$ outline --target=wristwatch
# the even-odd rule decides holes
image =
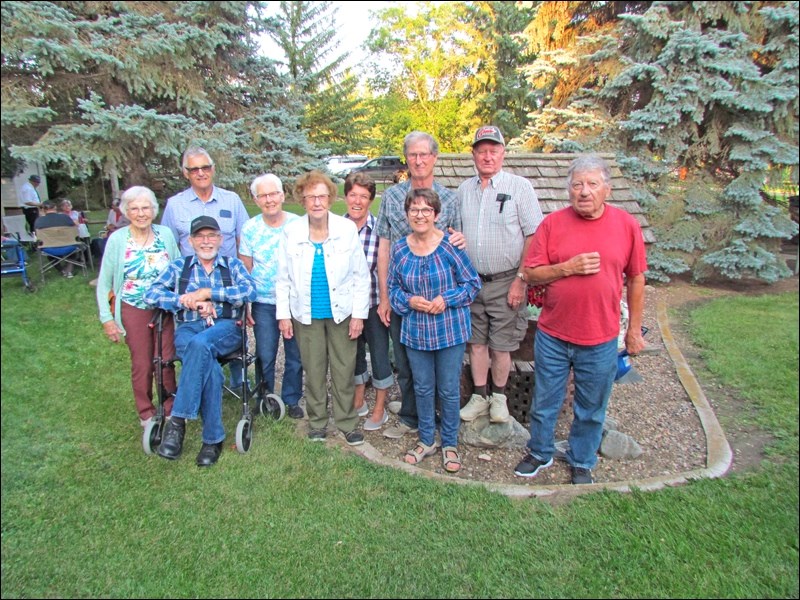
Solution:
[[[517,275],[518,278],[527,283],[523,272],[518,272]]]

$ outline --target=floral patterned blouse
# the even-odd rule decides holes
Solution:
[[[142,249],[129,234],[126,246],[123,270],[124,274],[124,281],[121,291],[121,301],[140,309],[149,310],[153,308],[142,300],[145,292],[163,269],[167,267],[171,261],[164,241],[158,231],[154,230],[154,241],[148,246]]]

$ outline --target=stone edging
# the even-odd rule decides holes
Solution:
[[[399,468],[412,475],[427,477],[445,482],[466,485],[478,485],[510,497],[552,497],[567,498],[603,490],[627,492],[636,489],[649,491],[682,484],[695,479],[722,477],[732,465],[733,454],[725,435],[705,395],[673,337],[669,326],[666,303],[662,300],[657,301],[657,319],[663,342],[676,368],[680,380],[695,408],[706,436],[707,455],[705,468],[674,474],[643,479],[617,482],[601,482],[590,485],[577,486],[570,484],[549,485],[521,484],[501,484],[466,480],[420,469],[396,459],[387,458],[368,442],[351,450],[363,455],[371,461],[394,468]]]

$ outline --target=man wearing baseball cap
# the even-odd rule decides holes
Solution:
[[[492,422],[507,422],[509,415],[504,389],[511,369],[511,352],[517,349],[527,330],[527,285],[520,265],[526,254],[533,235],[543,217],[535,191],[528,179],[502,171],[506,148],[503,135],[495,125],[485,125],[476,131],[472,145],[472,154],[477,175],[463,182],[458,189],[466,251],[482,282],[482,287],[471,307],[472,331],[468,346],[471,372],[476,391],[461,412],[462,421],[472,421],[487,414]],[[487,385],[491,370],[491,390]]]
[[[243,304],[256,300],[255,284],[243,263],[238,258],[219,255],[222,239],[218,221],[210,216],[200,216],[191,221],[188,234],[195,254],[177,259],[164,270],[144,295],[144,300],[149,304],[175,313],[177,325],[175,336],[176,353],[183,363],[171,417],[158,450],[159,457],[177,459],[182,451],[186,419],[196,419],[199,413],[202,417],[202,447],[195,461],[199,467],[215,465],[220,455],[225,434],[222,418],[222,388],[224,380],[222,368],[217,359],[241,347],[242,331],[235,321],[241,317]]]
[[[41,181],[40,175],[32,174],[24,184],[20,188],[18,196],[18,204],[22,209],[30,232],[33,233],[35,229],[34,225],[36,220],[39,215],[39,210],[41,206],[41,201],[36,189]]]

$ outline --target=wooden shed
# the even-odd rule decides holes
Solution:
[[[524,177],[530,180],[537,194],[544,215],[569,205],[568,193],[566,187],[567,170],[572,161],[580,155],[574,154],[518,154],[508,152],[504,161],[504,171]],[[638,220],[642,228],[645,244],[655,242],[655,236],[648,222],[643,209],[634,198],[631,186],[621,173],[613,154],[599,154],[609,165],[612,177],[612,192],[609,203],[624,209]],[[471,154],[439,154],[434,170],[434,177],[437,182],[454,190],[465,180],[475,175],[473,159]]]

